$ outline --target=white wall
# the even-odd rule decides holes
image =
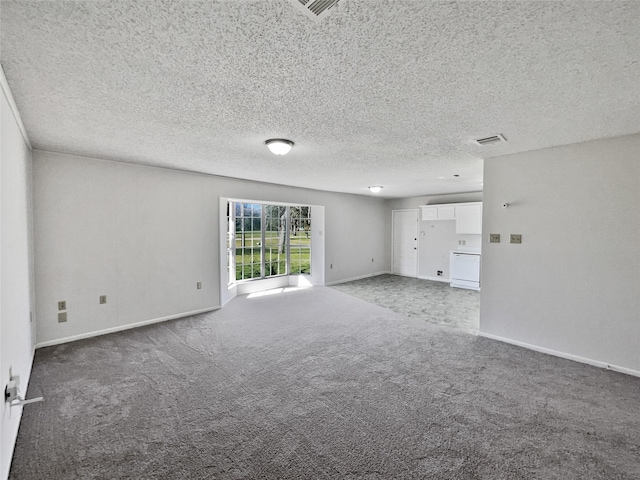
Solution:
[[[9,380],[9,372],[20,376],[20,394],[25,395],[30,374],[33,355],[32,328],[30,322],[30,314],[33,310],[31,229],[31,154],[26,136],[21,131],[21,122],[14,103],[3,73],[0,73],[0,84],[2,88],[0,111],[1,118],[0,127],[0,264],[1,268],[0,289],[0,386],[3,392]],[[3,400],[0,430],[0,478],[7,478],[23,407],[9,407]]]
[[[42,345],[120,329],[145,322],[174,317],[218,307],[220,303],[218,279],[217,228],[217,194],[209,187],[206,176],[168,170],[45,152],[34,150],[35,262],[38,322],[37,327],[37,343]],[[57,301],[67,301],[67,323],[58,323]],[[100,295],[107,295],[107,304],[99,304]],[[195,288],[198,282],[202,282],[202,289]]]
[[[311,267],[324,269],[326,283],[384,271],[385,244],[383,235],[384,221],[383,201],[379,199],[231,179],[46,152],[34,150],[35,249],[38,325],[37,344],[55,343],[158,319],[184,315],[194,311],[220,306],[220,197],[325,206],[325,264]],[[60,299],[67,301],[68,322],[57,322],[57,303]],[[99,295],[108,295],[108,304],[99,305]],[[197,281],[203,282],[203,290],[195,290]]]
[[[482,294],[480,328],[481,333],[596,364],[607,364],[640,373],[640,167],[640,134],[494,158],[485,161],[484,196]],[[510,233],[522,234],[522,245],[512,245],[506,242]],[[488,233],[501,233],[502,244],[488,244]],[[506,209],[500,207],[505,201],[512,205]]]
[[[438,220],[436,221],[419,221],[418,254],[418,277],[450,282],[450,254],[451,250],[481,252],[481,234],[456,234],[456,220]],[[438,271],[443,271],[441,278],[436,275]],[[460,240],[466,241],[465,245],[459,245]]]
[[[449,254],[451,250],[460,249],[470,251],[480,251],[481,245],[480,235],[458,235],[455,231],[455,220],[424,221],[420,218],[418,228],[418,278],[450,280],[449,269]],[[429,205],[451,203],[461,203],[482,201],[482,192],[428,196],[389,200],[385,201],[385,239],[390,264],[392,244],[391,231],[392,211],[402,209],[414,209],[421,205]],[[466,246],[458,246],[458,240],[466,240]],[[437,270],[443,271],[443,277],[437,278]]]

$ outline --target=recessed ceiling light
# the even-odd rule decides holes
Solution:
[[[459,174],[455,174],[452,176],[456,177],[460,177],[460,175]]]
[[[265,143],[269,149],[273,154],[280,155],[284,155],[288,153],[294,145],[294,142],[286,139],[281,139],[275,138],[273,139],[269,139],[265,141]]]
[[[368,186],[369,190],[373,193],[379,193],[382,189],[384,187],[380,186]]]

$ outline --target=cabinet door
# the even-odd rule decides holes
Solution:
[[[451,220],[455,219],[455,206],[451,205],[446,205],[448,206],[439,206],[438,209],[438,219],[441,220]]]
[[[462,205],[456,206],[456,234],[482,234],[482,203],[473,203],[475,204]]]
[[[425,206],[421,206],[421,216],[423,221],[433,220],[437,220],[438,218],[438,209],[437,207]]]

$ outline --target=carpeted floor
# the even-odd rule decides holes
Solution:
[[[376,304],[389,308],[398,313],[436,324],[445,325],[472,333],[477,334],[479,329],[480,292],[466,289],[453,288],[447,283],[388,274],[384,274],[334,285],[330,287]]]
[[[11,471],[11,479],[415,479],[640,479],[640,379],[537,353],[402,315],[329,288],[317,288],[253,297],[239,297],[219,311],[36,351],[29,396],[44,395],[47,402],[26,406]]]

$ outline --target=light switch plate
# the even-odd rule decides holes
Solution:
[[[197,289],[202,289],[202,284],[201,282],[197,282]]]
[[[520,234],[511,234],[510,237],[510,243],[515,244],[521,244],[522,242],[522,235]]]
[[[492,243],[500,243],[500,234],[490,234],[489,237],[489,242]]]
[[[67,322],[67,312],[62,312],[58,314],[58,322],[61,323]]]
[[[66,301],[59,301],[58,304],[58,309],[59,311],[66,310]]]
[[[106,304],[107,302],[107,296],[105,295],[103,295],[99,297],[99,303],[102,304]]]

